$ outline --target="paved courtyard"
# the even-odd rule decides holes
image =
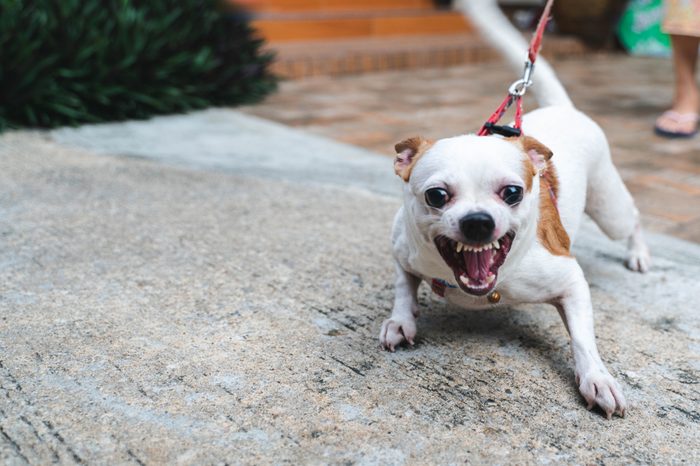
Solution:
[[[574,251],[590,282],[601,355],[624,389],[630,406],[626,417],[608,421],[598,412],[588,412],[574,384],[568,338],[555,310],[544,305],[474,312],[450,308],[422,287],[417,346],[391,353],[378,349],[377,333],[391,306],[393,291],[388,235],[400,188],[387,157],[229,110],[211,110],[190,115],[46,132],[16,132],[0,135],[0,463],[5,464],[504,464],[700,464],[698,394],[700,320],[697,311],[700,246],[668,236],[648,234],[655,267],[646,276],[628,272],[622,265],[624,245],[606,240],[589,224],[584,225]],[[420,112],[420,94],[413,108]]]
[[[247,108],[246,112],[392,156],[394,143],[416,134],[437,138],[475,131],[498,105],[508,84],[516,78],[505,65],[497,63],[444,68],[378,73],[335,78],[321,77],[284,82],[279,93],[260,105]],[[557,61],[554,66],[577,106],[601,124],[612,144],[614,160],[643,213],[645,225],[652,230],[700,242],[700,137],[684,141],[669,141],[653,136],[652,129],[655,118],[668,106],[671,99],[672,70],[667,59],[634,58],[620,55],[593,56]],[[525,108],[534,109],[534,102],[528,101]]]

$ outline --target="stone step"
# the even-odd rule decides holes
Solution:
[[[469,63],[477,63],[498,60],[500,56],[495,50],[478,36],[465,33],[460,34],[444,34],[424,36],[409,36],[374,38],[336,39],[337,40],[290,42],[269,44],[268,48],[274,51],[277,57],[272,67],[273,71],[282,77],[292,79],[323,75],[334,76],[379,71],[454,66]],[[547,36],[543,50],[543,55],[553,58],[576,56],[586,53],[586,49],[577,39],[557,36]]]
[[[472,29],[458,12],[426,9],[408,9],[390,10],[365,10],[336,12],[325,11],[279,13],[258,13],[252,23],[262,37],[271,43],[349,38],[356,38],[465,33]]]
[[[245,6],[254,11],[267,12],[309,11],[313,10],[336,11],[340,10],[351,11],[355,10],[398,9],[408,9],[413,8],[434,9],[434,2],[431,0],[249,0]]]

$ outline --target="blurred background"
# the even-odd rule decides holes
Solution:
[[[435,138],[475,131],[496,106],[514,76],[495,51],[447,1],[425,0],[249,0],[245,5],[253,19],[252,24],[266,43],[264,49],[274,51],[275,57],[270,68],[283,79],[278,92],[261,105],[243,108],[247,112],[391,156],[393,143],[416,133]],[[670,141],[653,135],[654,121],[672,104],[674,79],[669,36],[660,31],[665,9],[663,0],[557,0],[543,45],[543,55],[550,59],[576,105],[602,125],[613,147],[615,162],[642,210],[645,224],[653,230],[700,242],[700,143],[697,138]],[[501,7],[528,38],[538,19],[544,2],[539,0],[499,0]],[[528,100],[525,109],[535,109],[534,100]]]
[[[0,75],[0,127],[49,127],[99,121],[138,118],[213,105],[235,104],[258,101],[275,90],[276,78],[297,79],[315,76],[346,76],[381,71],[435,68],[498,61],[490,45],[483,43],[460,13],[453,11],[451,0],[267,0],[101,1],[3,0],[0,4],[0,43],[2,47]],[[552,58],[570,58],[603,51],[612,53],[624,50],[636,55],[669,55],[669,40],[659,29],[663,11],[661,0],[561,0],[556,3],[544,51]],[[531,30],[537,20],[543,4],[542,0],[500,0],[501,6],[522,31]]]
[[[43,128],[143,118],[210,107],[241,106],[242,111],[391,156],[394,142],[417,133],[434,138],[474,131],[491,112],[514,77],[489,44],[484,42],[449,0],[263,0],[103,1],[1,0],[0,5],[0,128]],[[604,126],[614,148],[615,161],[644,212],[646,224],[656,230],[700,242],[700,147],[697,138],[670,142],[653,135],[654,121],[674,99],[669,37],[659,29],[664,13],[663,0],[557,0],[543,47],[543,55],[551,60],[577,105]],[[501,7],[527,36],[541,13],[542,0],[499,0]],[[525,108],[535,108],[530,99]]]
[[[433,66],[451,66],[494,59],[491,48],[480,42],[470,25],[459,12],[453,11],[451,0],[248,0],[240,3],[251,12],[254,27],[279,54],[272,68],[282,76],[294,78],[315,75],[336,75],[392,69],[408,69]],[[659,24],[662,17],[662,2],[651,0],[636,1],[620,0],[563,0],[554,3],[554,19],[548,30],[557,36],[547,44],[550,53],[557,56],[579,54],[587,50],[620,50],[623,43],[634,53],[669,54],[669,39],[660,33]],[[544,1],[538,0],[500,0],[500,5],[518,27],[524,30],[531,30],[539,18]]]

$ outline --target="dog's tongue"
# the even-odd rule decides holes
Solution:
[[[464,258],[466,266],[466,270],[469,277],[470,278],[475,281],[482,281],[486,279],[490,271],[490,268],[493,262],[493,257],[494,249],[488,249],[478,252],[468,251],[464,253]]]

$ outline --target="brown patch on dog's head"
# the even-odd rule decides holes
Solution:
[[[508,138],[509,141],[517,145],[520,150],[527,156],[523,158],[524,176],[524,180],[526,184],[527,193],[531,191],[533,183],[533,179],[538,173],[546,168],[546,164],[551,159],[553,152],[539,141],[532,137],[524,135],[520,137]]]
[[[570,256],[570,239],[563,225],[555,202],[558,197],[559,191],[559,186],[558,179],[555,168],[550,160],[546,160],[546,166],[540,179],[540,193],[539,218],[537,234],[540,242],[552,255]]]
[[[523,160],[524,172],[524,179],[527,191],[530,192],[532,188],[534,177],[540,174],[539,209],[539,220],[537,233],[540,243],[553,255],[570,256],[570,239],[563,225],[556,205],[559,189],[558,179],[555,168],[551,161],[553,153],[550,149],[533,137],[523,135],[517,138],[508,139],[518,146],[526,156]]]
[[[531,191],[534,177],[546,168],[548,162],[553,155],[553,152],[543,144],[533,137],[524,135],[520,137],[509,138],[508,140],[517,145],[527,157],[523,158],[524,174],[524,180],[526,184],[527,193]]]
[[[524,151],[530,158],[537,169],[545,168],[546,163],[553,157],[553,153],[550,149],[533,137],[527,136],[523,136],[518,138]]]
[[[538,172],[531,160],[527,157],[523,157],[523,162],[524,178],[526,190],[529,193],[532,189],[534,177],[537,176]]]
[[[413,168],[420,157],[433,145],[433,141],[427,140],[419,136],[416,136],[400,142],[395,145],[395,150],[397,155],[394,161],[394,165],[395,173],[401,177],[406,183],[409,179]]]

